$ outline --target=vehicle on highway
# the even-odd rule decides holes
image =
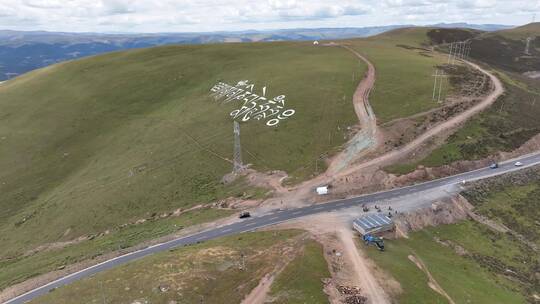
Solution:
[[[518,163],[517,161],[514,165],[517,167],[523,166],[523,163],[522,163],[518,161]]]
[[[495,169],[499,168],[499,164],[495,162],[493,163],[489,166],[489,168],[494,169]]]
[[[249,212],[245,211],[246,212],[242,212],[239,214],[239,218],[244,219],[242,218],[247,218],[251,217],[251,214]]]

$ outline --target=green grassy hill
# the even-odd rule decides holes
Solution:
[[[471,57],[477,60],[508,71],[521,73],[531,71],[536,71],[540,70],[540,23],[533,23],[512,29],[493,32],[483,34],[472,40],[471,47]],[[525,54],[526,41],[530,36],[531,40],[529,50],[530,55]]]
[[[499,35],[511,39],[525,39],[532,36],[534,37],[539,35],[540,29],[540,22],[536,22],[534,23],[530,23],[525,25],[510,29],[497,31],[490,35]]]
[[[481,34],[472,39],[470,56],[474,61],[488,66],[494,71],[504,84],[506,92],[497,100],[493,106],[469,121],[463,127],[450,137],[444,145],[438,148],[422,160],[390,167],[388,170],[395,173],[406,173],[415,169],[417,165],[432,167],[448,164],[460,160],[471,160],[484,158],[499,151],[512,151],[540,132],[540,122],[538,118],[540,114],[540,78],[533,79],[520,74],[526,71],[540,71],[540,51],[533,47],[540,48],[540,38],[533,40],[531,47],[531,56],[524,56],[525,42],[520,33],[527,32],[527,36],[540,37],[540,30],[537,24],[531,24],[515,29]],[[439,31],[450,37],[451,32],[445,29]]]
[[[446,57],[432,51],[427,34],[430,28],[406,28],[390,31],[370,38],[351,40],[350,44],[354,49],[363,54],[375,65],[377,71],[375,87],[372,91],[370,97],[370,102],[376,114],[378,123],[383,123],[398,118],[405,117],[440,106],[432,101],[433,79],[432,75],[436,66],[446,63]]]
[[[0,241],[0,261],[9,264],[19,259],[24,252],[46,243],[71,240],[81,235],[103,232],[128,222],[230,196],[242,195],[247,190],[241,181],[229,186],[221,186],[220,179],[233,168],[227,160],[232,158],[233,143],[232,120],[229,114],[239,103],[220,103],[210,97],[210,89],[219,81],[235,84],[246,78],[256,85],[255,92],[260,92],[267,85],[267,96],[286,95],[286,108],[296,109],[296,114],[276,127],[267,127],[263,122],[251,121],[242,124],[242,145],[245,162],[260,170],[286,170],[293,178],[304,179],[314,173],[316,160],[321,154],[331,153],[346,141],[347,127],[358,123],[350,98],[365,68],[352,54],[341,48],[315,47],[309,43],[262,43],[195,46],[172,46],[115,53],[57,65],[30,73],[0,86]]]
[[[137,244],[144,240],[172,233],[185,226],[212,220],[231,213],[207,209],[187,213],[176,219],[149,221],[139,226],[118,227],[142,219],[155,219],[159,215],[232,196],[244,197],[264,194],[264,190],[252,188],[241,179],[231,185],[222,185],[221,178],[232,170],[233,133],[230,112],[239,107],[240,103],[214,101],[209,90],[220,81],[233,84],[245,79],[255,84],[255,92],[261,93],[263,85],[267,87],[267,97],[286,95],[286,107],[296,110],[295,115],[274,127],[267,127],[263,121],[252,120],[242,124],[241,136],[244,161],[260,171],[285,170],[294,183],[309,178],[322,169],[321,155],[331,155],[339,150],[348,138],[348,127],[358,123],[352,104],[352,95],[366,68],[354,55],[342,48],[315,46],[308,42],[290,42],[184,46],[171,46],[114,53],[56,65],[21,76],[0,86],[0,245],[0,288],[64,265]],[[419,34],[351,40],[347,42],[370,59],[377,67],[377,81],[372,100],[376,113],[382,121],[415,113],[436,106],[431,100],[433,66],[444,62],[444,57],[408,47],[420,45]],[[99,235],[95,239],[57,248],[56,244],[90,235]],[[32,251],[44,245],[54,245],[47,251]]]
[[[44,304],[70,304],[75,299],[80,303],[89,303],[102,302],[104,297],[107,303],[193,303],[220,303],[225,304],[238,303],[257,286],[262,278],[273,270],[282,257],[283,251],[292,248],[300,249],[305,246],[310,248],[319,244],[315,242],[298,240],[302,231],[287,230],[276,232],[262,232],[246,233],[241,236],[230,236],[195,245],[157,254],[104,272],[60,288],[30,302]],[[307,277],[313,276],[315,278],[306,285],[313,289],[318,289],[322,295],[322,284],[318,276],[320,269],[309,270],[304,273]],[[320,267],[328,272],[320,247],[318,252],[308,252],[305,256],[311,259],[322,260]]]
[[[528,280],[522,281],[518,279],[530,276],[533,271],[530,266],[538,264],[538,257],[526,253],[527,249],[516,240],[502,233],[496,233],[480,225],[470,221],[465,221],[455,224],[427,228],[417,232],[411,233],[407,239],[403,238],[386,242],[386,252],[381,254],[372,248],[367,250],[368,256],[374,260],[376,264],[400,282],[403,292],[397,296],[396,301],[400,303],[448,303],[448,301],[428,286],[428,277],[408,257],[412,255],[422,260],[431,274],[449,296],[457,303],[527,303],[527,298],[531,296],[531,284]],[[512,269],[516,275],[509,275],[506,269]]]

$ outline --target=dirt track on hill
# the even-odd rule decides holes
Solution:
[[[494,75],[476,64],[466,61],[464,62],[483,73],[489,77],[493,85],[493,89],[490,94],[485,97],[477,104],[456,116],[435,126],[402,147],[368,161],[356,164],[345,170],[339,172],[338,176],[345,176],[362,169],[371,168],[382,168],[408,156],[425,143],[437,135],[446,131],[454,129],[475,115],[492,105],[504,92],[504,87],[498,78]]]
[[[376,77],[376,70],[372,63],[359,53],[350,47],[345,45],[337,45],[342,47],[352,53],[361,60],[368,66],[368,70],[356,89],[352,100],[355,111],[358,117],[361,129],[352,139],[347,142],[345,150],[333,158],[325,174],[333,174],[337,173],[367,152],[376,148],[381,141],[378,130],[376,118],[369,102],[369,95],[375,83]]]

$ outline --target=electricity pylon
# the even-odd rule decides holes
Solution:
[[[233,154],[234,152],[233,165],[233,172],[236,173],[240,172],[243,168],[242,159],[241,147],[240,138],[240,124],[236,121],[234,121],[233,131],[234,133],[234,149]]]

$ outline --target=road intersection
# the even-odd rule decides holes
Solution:
[[[401,197],[405,198],[413,194],[417,194],[438,188],[463,184],[471,181],[483,179],[522,169],[540,164],[540,151],[500,163],[497,169],[484,168],[451,176],[409,186],[360,196],[352,198],[344,199],[293,209],[278,210],[268,214],[251,218],[231,224],[175,239],[164,243],[158,244],[111,259],[63,277],[47,284],[34,289],[7,301],[3,304],[20,304],[25,303],[50,291],[78,280],[91,276],[95,274],[146,256],[178,247],[197,243],[225,236],[251,231],[272,225],[315,214],[374,204],[381,201],[391,200],[395,201]],[[523,165],[518,167],[514,165],[518,161]]]

